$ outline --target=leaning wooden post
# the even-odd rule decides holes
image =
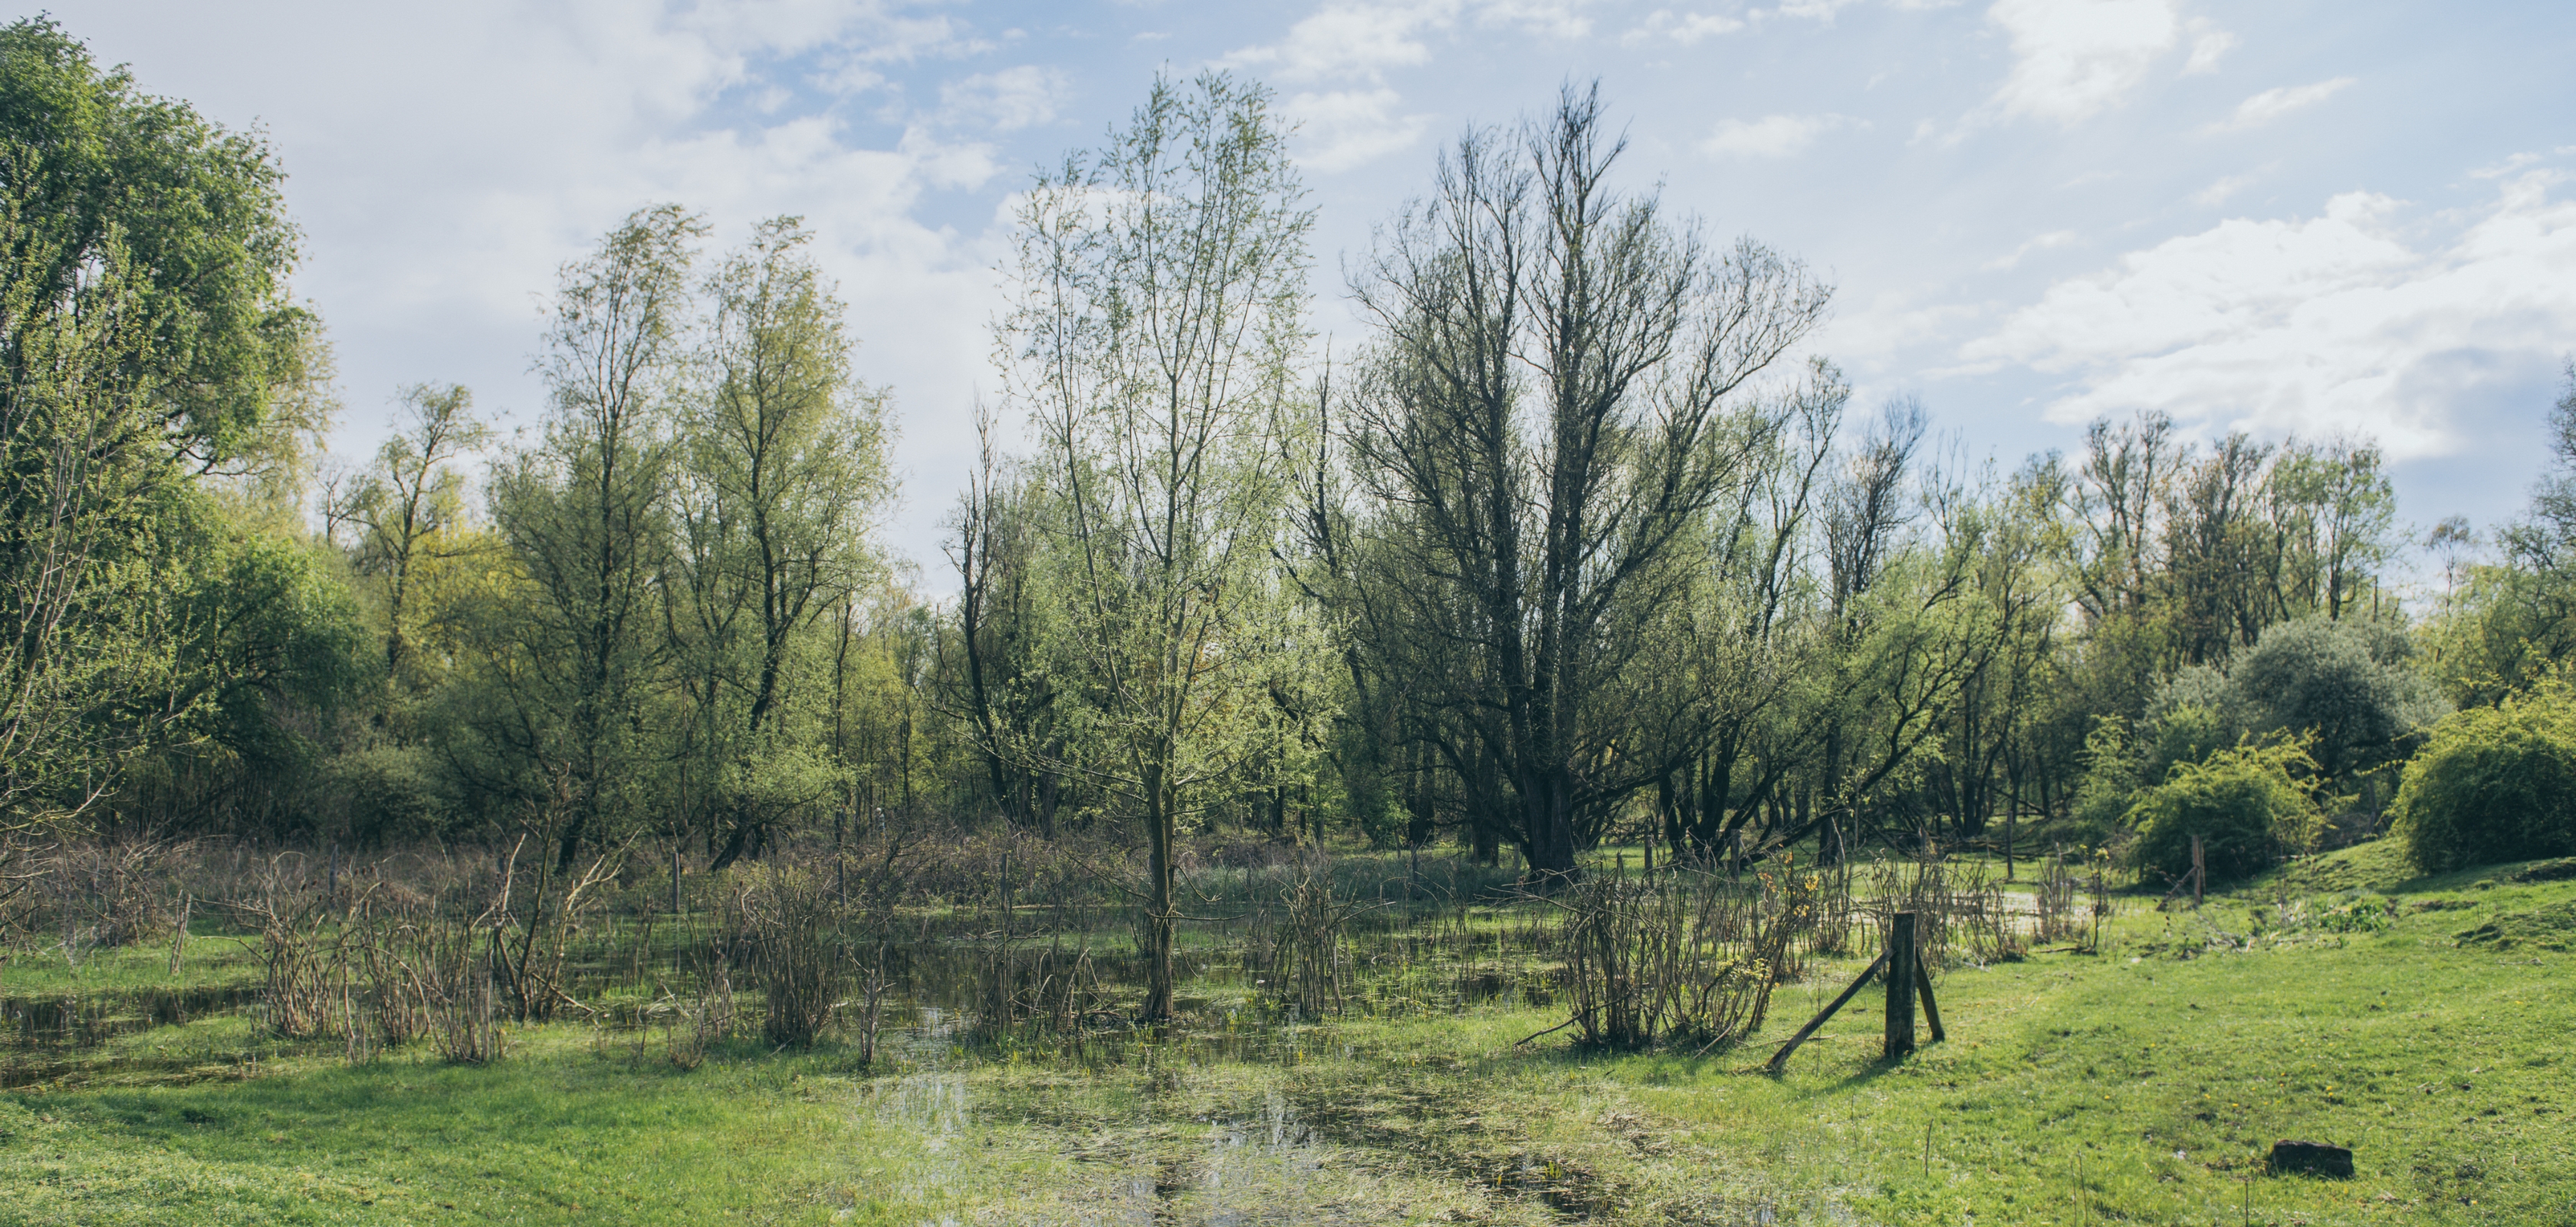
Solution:
[[[1778,1050],[1768,1064],[1768,1071],[1775,1076],[1783,1072],[1789,1059],[1800,1046],[1811,1037],[1875,976],[1885,969],[1888,961],[1887,954],[1883,953],[1844,990],[1796,1033]]]
[[[1901,911],[1894,914],[1886,951],[1888,962],[1886,977],[1884,1057],[1892,1061],[1909,1055],[1915,1051],[1915,1018],[1917,983],[1917,912]]]

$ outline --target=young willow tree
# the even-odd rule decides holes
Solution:
[[[478,718],[484,735],[519,775],[515,787],[568,868],[589,838],[612,838],[637,807],[642,769],[654,754],[641,734],[643,716],[667,665],[655,588],[667,540],[672,414],[685,374],[689,263],[703,223],[672,205],[631,215],[591,256],[563,268],[547,355],[540,365],[554,402],[537,441],[494,467],[490,496],[494,525],[526,579],[526,610],[497,629],[492,678],[505,700]]]
[[[749,248],[724,260],[706,286],[712,309],[707,329],[706,368],[711,381],[684,417],[677,487],[676,580],[666,598],[681,606],[673,618],[710,811],[720,828],[719,867],[757,847],[779,816],[828,800],[838,787],[818,731],[789,727],[797,716],[820,714],[822,703],[796,703],[809,679],[821,697],[822,669],[799,667],[797,645],[825,613],[842,607],[875,568],[866,536],[891,496],[883,397],[853,380],[841,302],[803,249],[808,237],[794,217],[761,224]]]
[[[434,386],[423,384],[402,389],[396,432],[381,446],[373,466],[350,482],[345,496],[326,501],[327,523],[349,522],[359,530],[355,569],[381,578],[385,620],[384,657],[390,683],[406,690],[413,680],[407,668],[415,650],[413,633],[418,617],[413,598],[423,571],[451,554],[464,522],[464,480],[454,461],[489,441],[489,429],[473,416],[470,391],[461,385]]]
[[[1441,712],[1441,754],[1463,778],[1492,763],[1534,878],[1558,882],[1574,875],[1580,819],[1665,776],[1674,766],[1622,754],[1651,673],[1657,630],[1683,602],[1695,577],[1685,555],[1717,508],[1737,502],[1785,419],[1780,412],[1736,404],[1735,391],[1804,337],[1821,317],[1829,293],[1797,265],[1750,241],[1714,253],[1649,198],[1623,198],[1608,181],[1624,142],[1605,137],[1597,92],[1567,90],[1553,116],[1512,138],[1472,131],[1442,164],[1432,198],[1401,217],[1366,268],[1355,292],[1381,331],[1375,374],[1349,403],[1350,458],[1376,575],[1362,584],[1393,610],[1368,622],[1396,633],[1386,647],[1435,667],[1396,666],[1418,679],[1417,700]]]
[[[1085,730],[1060,764],[1118,800],[1142,824],[1149,851],[1144,926],[1150,971],[1146,1017],[1171,1013],[1176,840],[1185,818],[1289,718],[1281,684],[1313,637],[1283,597],[1271,564],[1289,485],[1276,470],[1275,430],[1286,418],[1307,299],[1305,243],[1311,223],[1265,90],[1213,73],[1185,85],[1160,79],[1128,128],[1098,152],[1038,178],[1019,214],[1016,302],[996,340],[1011,396],[1027,407],[1040,444],[1028,506],[1047,538],[1048,580],[1064,613],[1062,652]]]

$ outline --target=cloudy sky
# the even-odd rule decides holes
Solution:
[[[794,0],[664,5],[645,0],[375,4],[289,0],[84,0],[56,13],[97,55],[230,126],[264,125],[290,174],[290,202],[309,239],[299,286],[330,322],[349,409],[334,452],[361,459],[381,435],[393,389],[414,380],[463,381],[505,424],[533,421],[543,394],[527,372],[552,272],[639,203],[674,200],[707,213],[725,243],[774,213],[805,215],[848,299],[864,377],[894,391],[908,495],[889,535],[939,583],[938,528],[965,471],[1011,197],[1038,165],[1097,139],[1135,106],[1157,69],[1225,68],[1267,80],[1301,124],[1296,146],[1318,208],[1318,328],[1354,337],[1339,271],[1377,223],[1424,186],[1438,148],[1463,129],[1544,109],[1562,81],[1598,79],[1632,139],[1626,170],[1722,235],[1745,233],[1807,260],[1839,287],[1836,317],[1817,347],[1846,366],[1868,401],[1912,392],[1971,453],[2004,459],[2075,442],[2086,419],[2162,408],[2202,432],[2372,436],[2396,459],[2405,516],[2420,527],[2457,512],[2486,527],[2521,505],[2576,328],[2575,5],[2532,3],[2431,6],[2387,0],[1843,0],[1287,0],[1263,4]]]

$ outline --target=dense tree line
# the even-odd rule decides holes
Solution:
[[[2365,440],[2193,439],[2159,413],[2094,423],[2079,448],[2006,465],[1960,457],[1911,398],[1867,410],[1812,340],[1833,292],[1799,261],[1748,238],[1724,243],[1648,189],[1593,90],[1569,90],[1538,119],[1460,136],[1347,277],[1368,334],[1329,353],[1309,327],[1312,217],[1265,90],[1223,75],[1159,82],[1125,129],[1037,177],[1021,200],[994,346],[1000,393],[935,579],[888,559],[872,532],[893,497],[890,403],[857,375],[862,355],[798,218],[774,218],[728,250],[684,207],[641,208],[560,273],[538,359],[550,401],[533,431],[498,439],[462,386],[403,389],[392,437],[361,465],[316,463],[337,405],[322,324],[289,289],[298,253],[275,151],[104,69],[49,20],[0,33],[1,628],[0,801],[13,828],[369,842],[532,838],[557,863],[636,842],[733,863],[776,844],[928,819],[1090,833],[1141,849],[1146,943],[1168,951],[1188,845],[1200,837],[1516,851],[1536,883],[1575,876],[1582,852],[1612,840],[1705,859],[2114,843],[2162,811],[2140,799],[2221,755],[2286,779],[2340,830],[2373,828],[2424,731],[2451,706],[2491,706],[2554,678],[2576,639],[2576,399],[2559,404],[2557,474],[2491,546],[2449,520],[2428,541],[2445,566],[2440,592],[2396,588],[2406,541],[2380,451]]]

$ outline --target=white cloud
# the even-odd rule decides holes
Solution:
[[[1512,27],[1542,38],[1560,41],[1576,40],[1589,36],[1592,23],[1578,11],[1588,6],[1589,0],[1481,0],[1476,9],[1476,18],[1479,25],[1491,27]]]
[[[1428,36],[1454,31],[1464,18],[1484,27],[1508,27],[1560,43],[1588,36],[1591,24],[1580,12],[1587,0],[1328,0],[1318,9],[1293,24],[1279,42],[1239,48],[1214,60],[1215,67],[1250,69],[1280,82],[1314,87],[1289,95],[1283,109],[1300,124],[1300,163],[1326,174],[1347,170],[1415,144],[1435,115],[1404,110],[1402,95],[1385,83],[1390,70],[1428,65],[1434,57]]]
[[[2301,86],[2273,88],[2254,95],[2241,102],[2230,119],[2209,125],[2204,131],[2216,132],[2241,130],[2260,126],[2289,113],[2320,103],[2355,83],[2356,78],[2345,76]]]
[[[2072,245],[2080,239],[2074,231],[2061,230],[2040,235],[2023,243],[2008,255],[1987,263],[1984,267],[1991,271],[2004,271],[2016,267],[2022,259],[2034,252],[2056,249]]]
[[[1431,115],[1400,113],[1401,97],[1395,90],[1382,87],[1374,89],[1300,93],[1286,99],[1285,112],[1298,123],[1300,165],[1324,173],[1337,173],[1409,147],[1417,141],[1433,119]]]
[[[1838,114],[1799,115],[1781,114],[1750,121],[1730,118],[1721,121],[1713,132],[1699,143],[1701,151],[1716,156],[1788,158],[1802,151],[1823,133],[1841,128],[1866,125],[1861,121]]]
[[[1906,358],[1931,340],[1958,336],[1997,311],[1996,304],[1958,301],[1954,291],[1923,285],[1911,291],[1882,290],[1857,307],[1838,310],[1813,339],[1811,351],[1833,355],[1836,361],[1866,375],[1914,380],[1924,373]]]
[[[2224,177],[2190,197],[2194,203],[2207,207],[2217,207],[2259,179],[2260,172]]]
[[[2496,164],[2471,170],[2469,174],[2473,177],[2486,179],[2503,178],[2544,159],[2542,154],[2526,151],[2510,155]],[[2568,152],[2561,148],[2560,153]]]
[[[1215,59],[1216,67],[1257,69],[1277,80],[1293,84],[1332,82],[1380,83],[1389,69],[1418,66],[1431,61],[1427,34],[1454,30],[1464,17],[1485,28],[1514,28],[1535,37],[1560,42],[1581,39],[1590,33],[1590,21],[1580,13],[1591,0],[1327,0],[1314,12],[1296,22],[1279,42],[1240,48]]]
[[[1830,25],[1841,10],[1852,6],[1858,0],[1782,0],[1774,10],[1756,15],[1810,19]]]
[[[2445,242],[2412,244],[2396,223],[2400,202],[2367,192],[2339,195],[2316,218],[2266,221],[2234,220],[2130,254],[2100,274],[2063,281],[1960,352],[1974,371],[2016,364],[2071,377],[2072,389],[2048,406],[2049,418],[2067,423],[2144,408],[2277,434],[2368,433],[2398,458],[2439,454],[2457,443],[2447,422],[2483,357],[2509,356],[2525,362],[2555,355],[2576,332],[2576,203],[2549,199],[2546,175],[2535,173],[2505,184],[2493,206]]]
[[[1001,133],[1051,122],[1068,87],[1065,75],[1059,68],[1024,65],[993,73],[979,74],[942,85],[942,109],[950,119],[981,123]]]
[[[1693,12],[1679,13],[1669,9],[1659,9],[1650,14],[1644,22],[1621,35],[1621,44],[1632,47],[1647,45],[1689,47],[1711,37],[1744,29],[1745,21],[1725,15]]]
[[[2204,18],[2193,18],[2185,24],[2192,37],[2190,54],[2181,72],[2186,76],[2216,72],[2219,60],[2238,42],[2235,35],[2216,26]]]
[[[861,377],[893,386],[904,427],[897,463],[934,476],[927,513],[898,521],[897,548],[934,558],[941,487],[971,453],[971,432],[958,424],[984,360],[998,236],[936,224],[934,194],[981,187],[1000,173],[991,147],[917,128],[896,141],[864,139],[810,104],[889,87],[880,67],[962,53],[977,42],[935,7],[815,0],[726,6],[457,0],[449,5],[357,6],[262,0],[212,6],[176,0],[131,0],[128,16],[93,35],[104,59],[131,62],[152,92],[188,97],[226,123],[264,122],[290,173],[288,196],[307,243],[295,290],[316,304],[331,327],[350,406],[333,451],[361,457],[374,449],[389,389],[416,380],[456,380],[472,386],[482,409],[524,425],[543,402],[528,366],[555,271],[635,207],[660,200],[707,212],[717,245],[738,243],[758,217],[804,214],[819,258],[844,287]]]
[[[1419,38],[1425,31],[1453,26],[1460,9],[1459,0],[1422,0],[1412,3],[1374,3],[1367,0],[1334,0],[1291,26],[1286,38],[1275,44],[1243,48],[1218,59],[1218,67],[1264,68],[1278,80],[1296,83],[1354,79],[1377,83],[1388,68],[1425,64],[1430,58],[1429,46]]]
[[[2069,126],[2100,112],[2145,80],[2154,63],[2176,45],[2180,27],[2172,0],[1996,0],[1987,17],[2008,32],[2016,63],[1993,99],[2005,114],[2053,120]]]

